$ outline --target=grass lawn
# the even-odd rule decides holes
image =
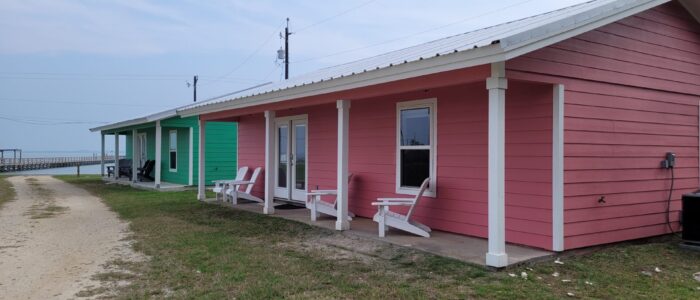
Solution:
[[[341,242],[352,238],[346,235],[286,220],[199,203],[195,198],[195,192],[156,192],[103,184],[99,178],[64,176],[59,178],[82,187],[99,196],[124,219],[130,222],[136,249],[151,257],[149,263],[129,266],[140,275],[131,278],[132,284],[119,293],[125,298],[162,297],[191,298],[240,298],[249,299],[272,298],[443,298],[557,299],[570,297],[591,298],[635,298],[700,299],[700,283],[694,280],[692,274],[700,271],[700,254],[679,249],[676,240],[658,239],[652,242],[619,244],[586,254],[567,255],[562,258],[563,264],[556,264],[552,260],[524,265],[497,272],[478,266],[409,249],[368,241],[368,247],[347,247],[354,244]],[[522,272],[527,273],[527,278],[520,277]]]
[[[0,174],[0,208],[2,207],[5,202],[12,200],[15,198],[15,191],[12,187],[10,183],[6,180],[7,176],[1,176]]]

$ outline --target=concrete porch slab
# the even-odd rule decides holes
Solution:
[[[351,222],[351,229],[343,232],[355,236],[390,243],[400,246],[413,248],[434,254],[480,265],[485,266],[485,257],[488,247],[488,243],[486,239],[439,231],[432,231],[430,239],[413,235],[391,228],[384,239],[377,236],[377,223],[368,218],[356,217]],[[273,216],[334,230],[335,226],[335,218],[325,215],[321,215],[316,222],[310,221],[310,213],[308,209],[302,208],[298,209],[276,209]],[[509,266],[518,264],[532,260],[542,259],[552,257],[555,253],[544,250],[519,245],[507,244],[506,248]],[[262,214],[263,205],[256,203],[248,203],[233,205],[212,199],[207,199],[206,203],[214,204],[256,213]]]
[[[192,187],[184,185],[166,182],[161,182],[160,188],[157,189],[154,182],[133,182],[125,177],[121,177],[116,181],[111,177],[102,177],[103,181],[109,183],[113,183],[130,186],[136,188],[153,190],[164,191],[182,191]]]

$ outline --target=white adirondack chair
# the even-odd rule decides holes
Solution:
[[[335,217],[337,217],[337,190],[312,190],[307,193],[307,199],[306,206],[309,210],[310,208],[311,218],[312,221],[316,221],[320,213],[321,213]],[[331,202],[322,201],[321,197],[329,195],[336,195],[335,201]],[[356,215],[352,212],[348,212],[349,220],[353,220],[351,219]],[[348,182],[350,182],[352,178],[353,174],[352,173],[348,175]]]
[[[377,198],[378,202],[373,202],[372,205],[378,207],[378,212],[374,215],[373,220],[378,223],[378,231],[380,237],[384,237],[388,227],[391,227],[425,237],[430,237],[431,229],[427,226],[416,221],[410,219],[413,212],[418,203],[428,186],[430,180],[427,177],[421,185],[419,192],[414,198]],[[390,210],[390,206],[410,206],[408,212],[404,215]]]
[[[262,169],[261,167],[256,167],[251,176],[250,180],[242,180],[232,181],[228,183],[229,188],[226,190],[226,194],[230,197],[232,204],[236,205],[239,198],[260,203],[264,203],[264,200],[251,194],[253,188]],[[245,190],[240,192],[239,188],[245,185]]]
[[[222,198],[222,200],[225,200],[226,190],[230,182],[239,181],[243,180],[247,174],[249,168],[246,166],[239,168],[239,169],[234,180],[213,180],[214,186],[213,191],[216,195],[216,199],[218,202],[220,195]]]

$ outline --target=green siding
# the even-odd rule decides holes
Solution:
[[[163,140],[162,144],[161,177],[161,181],[183,184],[189,184],[189,144],[190,128],[163,127],[162,136]],[[170,135],[171,131],[177,131],[177,146],[176,144],[177,161],[176,170],[172,171],[170,168],[170,144],[171,146]]]
[[[161,121],[161,126],[168,127],[193,127],[197,132],[198,126],[198,121],[197,117],[188,117],[184,118],[175,117],[167,119]]]
[[[189,156],[190,128],[192,128],[193,142],[193,184],[198,185],[198,147],[199,138],[198,117],[192,117],[182,118],[175,117],[161,120],[162,131],[161,158],[161,181],[189,185]],[[235,178],[237,167],[237,124],[230,122],[207,122],[206,135],[206,184],[211,185],[213,180]],[[126,142],[126,156],[131,159],[133,150],[131,133],[134,128],[140,133],[144,131],[147,135],[147,159],[155,160],[155,122],[151,122],[102,132],[107,135],[117,131],[127,135]],[[171,172],[169,166],[169,130],[177,130],[177,171]]]
[[[206,137],[206,161],[205,165],[206,171],[206,181],[208,185],[213,180],[228,178],[235,178],[237,170],[237,123],[217,122],[211,122],[207,124]]]

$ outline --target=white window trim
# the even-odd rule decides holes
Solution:
[[[430,181],[428,190],[424,192],[424,196],[431,197],[436,197],[437,189],[436,179],[437,175],[437,98],[424,99],[409,101],[397,102],[396,117],[396,175],[395,182],[396,188],[395,192],[398,194],[415,195],[419,192],[419,188],[402,187],[400,179],[401,175],[400,151],[409,147],[412,149],[420,149],[422,148],[430,150]],[[401,146],[401,110],[410,109],[414,108],[428,108],[431,110],[430,119],[430,146]]]
[[[177,140],[177,131],[176,129],[172,130],[169,130],[168,141],[168,163],[169,171],[172,172],[177,172],[177,160],[178,156],[177,145],[177,141],[176,142],[174,151],[176,155],[176,168],[172,168],[171,161],[171,156],[170,156],[173,151],[171,148],[172,142],[172,135],[174,132]]]

